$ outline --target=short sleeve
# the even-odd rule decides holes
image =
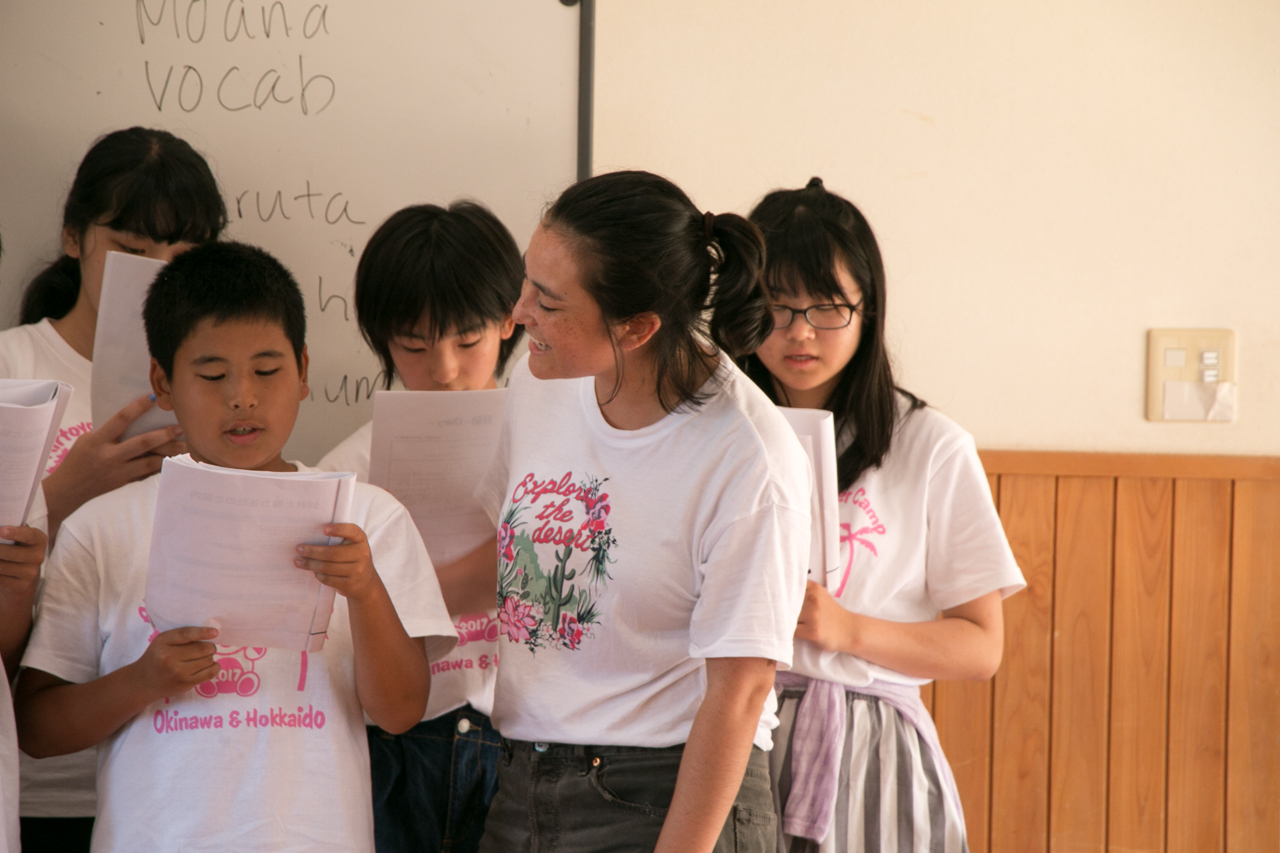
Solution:
[[[69,682],[84,683],[99,677],[102,642],[99,621],[99,600],[101,577],[94,554],[77,539],[73,530],[63,525],[52,553],[45,565],[45,576],[36,605],[33,631],[22,661],[23,667],[41,670]]]
[[[772,503],[732,523],[720,533],[700,569],[701,583],[690,626],[690,655],[694,657],[755,657],[775,660],[784,668],[791,666],[794,633],[804,596],[811,538],[810,521],[808,513]]]
[[[994,504],[988,482],[972,440],[966,436],[959,446],[941,460],[931,475],[928,487],[926,581],[929,597],[940,610],[949,609],[996,590],[1005,598],[1026,586],[1025,581],[1010,549]]]
[[[420,535],[407,510],[390,496],[383,493],[383,502],[393,505],[389,513],[367,533],[374,564],[408,636],[425,638],[428,659],[434,662],[448,655],[457,644],[457,633],[443,600],[437,577]]]

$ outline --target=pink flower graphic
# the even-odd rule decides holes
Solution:
[[[515,554],[513,546],[514,538],[514,533],[509,523],[503,522],[499,527],[497,535],[498,548],[501,558],[511,563],[515,559]]]
[[[582,640],[583,632],[578,620],[575,616],[567,613],[562,613],[558,631],[562,644],[569,649],[576,649]]]
[[[501,632],[516,642],[528,640],[531,636],[530,630],[537,628],[538,620],[531,615],[532,605],[524,603],[514,596],[508,596],[504,600],[499,612],[500,628]]]
[[[585,526],[589,532],[594,533],[605,529],[608,516],[611,508],[608,502],[608,493],[583,498],[582,501],[587,511],[588,519]]]

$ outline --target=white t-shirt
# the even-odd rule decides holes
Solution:
[[[92,362],[75,351],[61,336],[47,318],[33,324],[22,325],[0,332],[0,378],[60,380],[72,385],[73,392],[46,465],[45,476],[57,469],[71,446],[80,436],[92,431],[91,388]],[[95,789],[96,755],[94,749],[40,761],[21,754],[21,815],[32,817],[77,817],[94,815],[96,803]],[[43,490],[38,490],[27,520],[32,525],[47,531],[47,513]]]
[[[20,853],[19,795],[19,769],[15,719],[7,674],[2,674],[4,666],[0,666],[0,741],[0,853]]]
[[[903,416],[908,406],[900,397],[900,417],[881,467],[867,470],[840,498],[841,552],[840,572],[828,586],[841,605],[852,612],[899,622],[931,621],[944,611],[998,589],[1005,598],[1026,585],[1007,542],[972,437],[947,417],[927,407]],[[793,671],[857,688],[877,679],[905,684],[924,684],[930,680],[908,676],[845,653],[823,651],[807,641],[796,641]]]
[[[457,616],[455,624],[459,644],[453,652],[432,665],[432,690],[423,720],[430,720],[466,704],[487,715],[492,711],[498,652],[498,627],[497,614],[497,610]],[[353,471],[360,482],[368,482],[372,436],[372,420],[359,428],[330,451],[317,465],[322,471]]]
[[[700,408],[676,412],[641,430],[618,430],[603,420],[591,378],[537,381],[523,360],[512,373],[499,452],[476,494],[499,526],[499,612],[503,635],[493,720],[505,736],[521,740],[662,747],[684,743],[705,693],[705,658],[754,656],[789,666],[809,555],[811,475],[806,455],[784,417],[727,358],[722,358],[712,395]],[[766,707],[755,743],[769,749],[774,710]]]
[[[98,815],[94,830],[93,851],[182,850],[194,851],[373,850],[372,817],[366,732],[355,687],[352,643],[346,599],[338,595],[323,651],[309,654],[275,649],[218,647],[222,672],[216,681],[150,706],[98,746]],[[150,477],[89,501],[65,521],[48,564],[35,627],[22,664],[79,684],[100,677],[138,660],[153,636],[143,602],[158,480]],[[353,499],[353,519],[367,534],[374,561],[409,636],[427,638],[428,654],[434,661],[457,643],[429,559],[407,511],[382,489],[358,483]]]

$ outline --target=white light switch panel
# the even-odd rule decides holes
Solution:
[[[1151,421],[1209,421],[1228,422],[1234,420],[1237,401],[1235,333],[1231,330],[1184,329],[1151,329],[1148,335],[1147,419]]]

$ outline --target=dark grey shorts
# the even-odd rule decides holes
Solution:
[[[488,815],[479,853],[646,853],[654,848],[674,792],[683,745],[665,748],[539,744],[505,740],[498,770],[499,788]],[[767,754],[753,746],[741,788],[715,848],[716,853],[770,853],[776,849],[777,830],[770,787]]]

